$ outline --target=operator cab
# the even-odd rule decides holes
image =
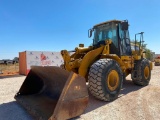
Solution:
[[[94,32],[93,42],[93,46],[97,48],[98,47],[102,44],[105,44],[105,41],[108,40],[112,40],[112,42],[110,46],[110,54],[117,54],[118,56],[127,55],[131,55],[131,51],[130,40],[128,28],[128,21],[124,21],[112,20],[113,21],[109,21],[95,25],[92,29],[89,30],[89,37],[93,36],[92,35],[92,32]]]

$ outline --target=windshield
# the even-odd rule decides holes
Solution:
[[[118,42],[117,38],[116,31],[117,28],[115,23],[108,23],[106,24],[100,25],[95,27],[94,30],[94,43],[93,44],[95,45],[99,43],[100,42],[102,42],[108,39],[111,39],[113,43],[114,43],[117,48],[118,46]]]

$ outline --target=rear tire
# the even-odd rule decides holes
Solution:
[[[145,86],[149,84],[151,77],[151,71],[150,67],[149,60],[148,60],[144,58],[145,59],[139,60],[141,61],[136,61],[135,64],[134,70],[131,75],[131,76],[133,83],[137,84],[135,85]]]
[[[123,74],[121,69],[119,65],[115,60],[109,59],[101,59],[97,61],[91,66],[88,77],[89,85],[89,89],[90,93],[98,99],[105,101],[111,101],[117,98],[121,89],[123,80]]]

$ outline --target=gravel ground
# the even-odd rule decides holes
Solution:
[[[104,102],[96,99],[92,96],[90,95],[89,103],[87,109],[86,109],[84,114],[76,118],[71,119],[74,120],[160,120],[160,96],[159,98],[160,92],[160,66],[154,66],[150,83],[148,86],[144,87],[137,86],[132,83],[130,76],[128,76],[126,81],[125,81],[121,92],[119,96],[119,98],[112,102]],[[19,89],[21,85],[25,78],[25,76],[3,77],[0,76],[0,120],[33,120],[32,116],[31,116],[15,101],[14,96]]]

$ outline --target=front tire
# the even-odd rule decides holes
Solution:
[[[148,60],[144,58],[144,59],[137,61],[135,63],[134,69],[131,75],[132,80],[134,84],[142,86],[145,86],[149,84],[151,77],[151,71],[150,67],[149,60]]]
[[[89,73],[88,79],[89,83],[89,89],[90,93],[98,99],[105,101],[111,101],[117,98],[121,89],[123,80],[123,74],[121,69],[119,65],[115,60],[109,59],[101,59],[97,61],[91,66]]]

